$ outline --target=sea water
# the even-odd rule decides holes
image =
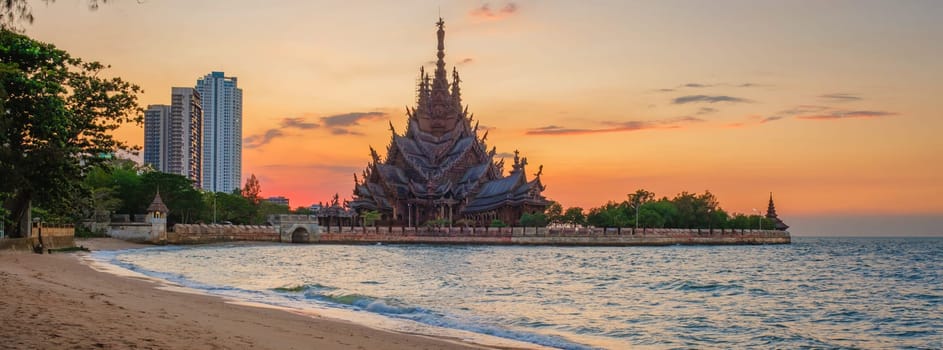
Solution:
[[[794,238],[792,245],[744,246],[578,247],[386,245],[351,245],[231,244],[157,248],[95,253],[94,258],[134,271],[232,299],[304,310],[333,310],[387,320],[382,328],[431,334],[455,330],[565,349],[606,348],[943,348],[943,238]]]

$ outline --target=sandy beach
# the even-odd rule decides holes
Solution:
[[[323,317],[302,315],[282,310],[235,305],[217,297],[158,289],[159,283],[143,278],[124,277],[96,270],[82,261],[80,253],[60,253],[48,255],[0,252],[0,339],[4,340],[0,348],[31,349],[87,349],[94,348],[117,349],[135,348],[152,349],[457,349],[481,349],[486,347],[454,340],[391,332]],[[140,246],[112,239],[77,240],[76,244],[95,250],[125,249]]]

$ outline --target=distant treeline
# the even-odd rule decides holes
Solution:
[[[87,173],[83,185],[90,190],[92,194],[81,213],[77,213],[80,218],[88,220],[107,221],[111,214],[144,214],[158,191],[162,199],[170,210],[168,220],[172,223],[201,223],[226,222],[236,224],[263,224],[269,214],[287,214],[292,212],[288,206],[275,204],[262,200],[259,195],[261,190],[260,185],[254,175],[250,176],[243,189],[233,189],[232,193],[218,192],[206,192],[195,189],[191,181],[183,176],[155,171],[126,160],[113,160],[92,169]],[[305,214],[308,209],[298,208]]]
[[[774,224],[759,213],[748,215],[740,213],[730,214],[720,207],[716,197],[709,191],[699,194],[682,192],[673,198],[663,197],[657,200],[655,193],[641,189],[627,195],[627,200],[619,202],[611,201],[601,206],[592,208],[587,212],[581,207],[571,207],[564,210],[560,204],[555,202],[542,214],[525,214],[521,219],[521,226],[539,226],[548,224],[585,225],[600,227],[632,227],[647,228],[695,228],[772,229]]]

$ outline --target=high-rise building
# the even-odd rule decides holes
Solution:
[[[278,205],[289,206],[289,200],[287,197],[281,196],[275,196],[271,197],[268,197],[265,201]]]
[[[203,189],[216,192],[230,192],[241,187],[242,124],[242,90],[237,87],[237,77],[225,77],[224,72],[212,72],[197,81],[196,87],[202,98],[203,122]]]
[[[194,181],[197,187],[202,185],[202,112],[201,95],[194,88],[180,87],[172,87],[170,128],[171,139],[168,157],[168,172],[183,175]]]
[[[145,134],[143,155],[145,164],[150,166],[159,171],[165,171],[167,163],[167,135],[169,134],[170,114],[171,107],[168,105],[148,105],[144,117],[144,126]]]
[[[171,95],[171,105],[149,105],[145,113],[145,130],[144,163],[150,165],[156,170],[167,173],[182,175],[193,181],[198,188],[202,183],[202,106],[199,92],[192,88],[173,87]]]

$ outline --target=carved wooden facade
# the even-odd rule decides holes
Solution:
[[[431,78],[421,67],[415,108],[407,107],[407,127],[404,133],[398,134],[390,122],[391,140],[386,151],[386,157],[382,157],[371,147],[371,160],[361,176],[354,175],[354,197],[349,206],[356,211],[376,210],[399,224],[414,226],[433,220],[447,220],[451,222],[461,219],[471,220],[480,225],[489,223],[495,218],[509,224],[516,223],[522,214],[543,211],[549,203],[542,194],[545,188],[540,179],[542,168],[529,181],[526,173],[527,159],[515,152],[514,161],[508,174],[504,174],[504,159],[495,160],[496,148],[487,149],[487,131],[479,138],[478,124],[462,102],[459,73],[453,68],[450,83],[444,60],[444,23],[440,18],[437,33],[438,42],[436,68]]]

